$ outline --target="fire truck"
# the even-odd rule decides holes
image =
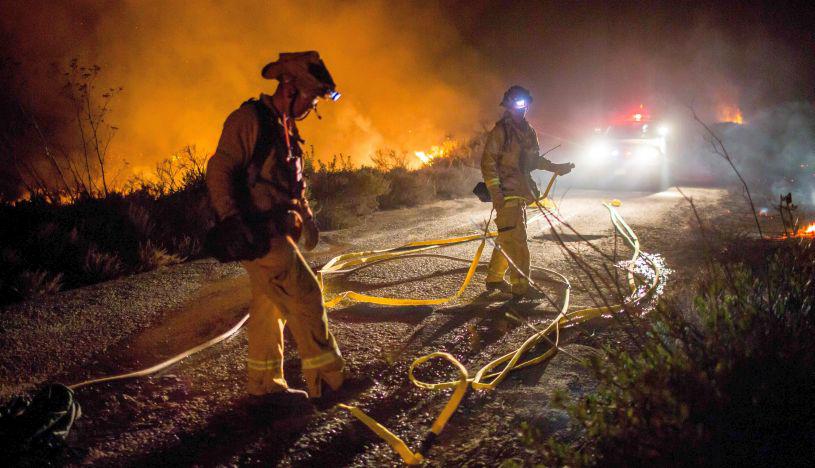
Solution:
[[[593,132],[580,147],[576,160],[581,178],[585,185],[601,188],[622,188],[636,190],[660,190],[668,187],[668,139],[671,129],[667,123],[652,116],[645,106],[641,105],[629,112],[616,116],[604,125],[595,127]]]

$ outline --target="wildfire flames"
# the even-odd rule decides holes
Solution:
[[[735,123],[740,125],[744,123],[743,117],[741,111],[738,106],[730,105],[723,105],[718,107],[717,112],[717,120],[721,122],[728,122]]]
[[[442,145],[436,146],[432,146],[429,150],[423,151],[414,151],[414,155],[418,158],[422,165],[430,165],[433,160],[441,158],[449,157],[454,149],[458,146],[457,142],[453,140],[446,140]]]
[[[798,228],[797,232],[790,234],[779,237],[782,239],[795,238],[802,238],[815,239],[815,222],[811,222],[806,226]]]

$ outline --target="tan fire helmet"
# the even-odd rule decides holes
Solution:
[[[336,91],[336,85],[330,73],[316,51],[280,53],[278,60],[267,64],[262,70],[262,77],[268,79],[276,79],[280,81],[291,79],[296,87],[301,92],[336,101],[340,97],[340,93]]]

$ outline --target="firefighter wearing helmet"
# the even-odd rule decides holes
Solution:
[[[296,124],[314,108],[321,97],[336,100],[339,96],[332,78],[317,52],[281,53],[278,60],[265,66],[261,76],[279,81],[276,92],[246,102],[226,118],[216,152],[208,163],[206,181],[211,204],[219,221],[207,235],[207,246],[220,261],[241,260],[250,278],[252,296],[248,323],[247,390],[252,395],[275,394],[286,399],[305,401],[307,397],[321,397],[325,385],[334,390],[340,389],[344,378],[344,362],[336,341],[329,328],[319,282],[298,250],[297,241],[302,237],[303,248],[310,250],[318,243],[319,232],[306,198],[302,167],[301,139]],[[287,325],[297,345],[308,392],[290,389],[283,373],[284,344],[283,331]]]
[[[506,91],[500,104],[505,109],[505,113],[488,134],[481,162],[482,174],[496,212],[496,224],[498,228],[497,241],[504,253],[494,250],[489,263],[486,281],[487,290],[509,292],[516,298],[525,296],[528,292],[528,278],[530,270],[530,257],[527,243],[526,220],[526,205],[538,197],[537,188],[531,176],[532,170],[541,169],[563,175],[568,174],[574,166],[570,163],[556,164],[540,155],[538,140],[535,131],[525,118],[526,112],[533,99],[529,91],[519,86],[512,86]],[[509,263],[504,254],[510,258],[517,268],[509,268]],[[503,279],[508,270],[509,284]]]

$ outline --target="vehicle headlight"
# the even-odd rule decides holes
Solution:
[[[599,158],[606,157],[610,152],[610,147],[608,143],[603,141],[599,141],[592,143],[589,147],[589,156],[593,158]]]
[[[634,153],[636,157],[649,159],[656,158],[659,154],[658,148],[651,146],[641,146],[636,149]]]
[[[660,136],[667,136],[670,132],[670,131],[669,127],[665,125],[662,125],[658,127],[657,131]]]

